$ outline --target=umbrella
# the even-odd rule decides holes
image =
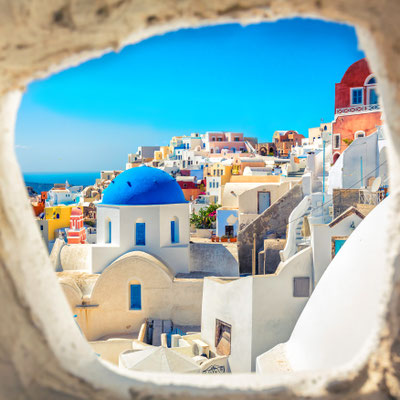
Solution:
[[[191,373],[200,373],[200,367],[189,357],[180,353],[165,347],[154,347],[149,349],[138,351],[133,351],[129,350],[120,354],[119,359],[119,366],[131,370],[137,371],[160,372]]]

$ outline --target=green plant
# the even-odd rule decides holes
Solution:
[[[347,146],[351,146],[350,145],[353,141],[353,139],[343,139],[343,141]]]
[[[212,225],[216,220],[216,210],[221,206],[217,204],[214,204],[210,205],[206,208],[201,208],[198,213],[198,214],[193,213],[190,218],[190,223],[194,225],[196,229],[209,229],[213,226]]]

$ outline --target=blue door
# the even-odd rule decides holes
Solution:
[[[260,214],[264,212],[270,205],[270,193],[268,192],[258,192],[258,214]]]
[[[334,245],[335,252],[335,256],[344,244],[346,240],[347,239],[336,239],[335,242],[335,247]]]

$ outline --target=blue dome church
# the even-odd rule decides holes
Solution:
[[[173,274],[189,272],[189,206],[185,199],[182,191],[175,179],[165,172],[155,168],[142,166],[126,170],[116,177],[104,191],[102,201],[97,206],[97,242],[92,248],[92,273],[101,273],[111,263],[125,253],[137,250],[151,254],[160,260],[170,269]]]

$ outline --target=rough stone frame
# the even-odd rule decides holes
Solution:
[[[382,267],[392,276],[382,297],[381,336],[367,358],[363,356],[339,371],[293,374],[286,378],[256,375],[194,376],[123,373],[99,360],[79,332],[72,318],[67,318],[69,307],[53,272],[28,202],[14,149],[14,125],[22,91],[28,82],[150,36],[182,27],[231,22],[258,22],[297,15],[315,17],[353,24],[378,81],[378,90],[385,109],[386,133],[390,142],[391,196],[395,199],[387,238],[400,234],[399,168],[400,140],[400,2],[396,0],[265,0],[57,0],[46,2],[39,0],[0,1],[0,183],[0,297],[3,321],[0,331],[0,370],[2,398],[71,399],[173,398],[298,399],[307,396],[329,399],[376,399],[400,397],[399,362],[400,290],[399,279],[400,241],[391,241]]]

